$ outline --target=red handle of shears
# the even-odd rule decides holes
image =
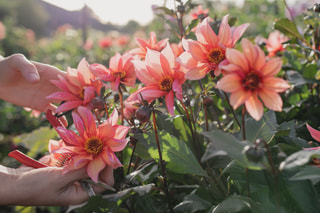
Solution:
[[[41,168],[48,167],[48,165],[42,163],[26,155],[20,151],[18,150],[14,150],[9,153],[8,156],[11,157],[15,159],[21,163],[27,166],[35,168]]]

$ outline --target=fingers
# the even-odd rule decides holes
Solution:
[[[10,61],[13,67],[20,72],[21,72],[22,76],[29,82],[31,83],[35,83],[39,81],[40,79],[40,77],[37,69],[35,65],[33,65],[30,61],[26,59],[24,55],[20,54],[16,54],[9,56],[8,61],[10,58]]]

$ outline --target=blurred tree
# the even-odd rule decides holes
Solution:
[[[44,35],[44,29],[48,20],[49,17],[42,6],[38,1],[34,0],[13,0],[17,2],[16,7],[17,24],[21,25],[34,31],[36,35]]]

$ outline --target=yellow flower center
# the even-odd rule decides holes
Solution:
[[[122,71],[116,71],[118,72],[113,72],[113,76],[116,78],[120,77],[119,78],[121,79],[125,77],[126,76],[126,72]]]
[[[260,79],[259,75],[256,72],[252,71],[250,72],[249,72],[243,81],[243,87],[247,90],[254,90],[258,88],[259,87]]]
[[[85,143],[85,149],[87,152],[87,153],[96,155],[100,153],[102,151],[104,144],[99,138],[95,137],[91,137],[90,139],[89,137]]]
[[[84,95],[85,89],[83,88],[80,89],[82,90],[79,90],[78,94],[81,99],[84,99]]]
[[[170,91],[172,89],[173,79],[171,76],[167,76],[165,77],[159,82],[159,86],[162,91]]]
[[[224,51],[219,48],[215,48],[211,50],[207,56],[209,62],[214,62],[212,63],[218,64],[225,59],[225,55]]]

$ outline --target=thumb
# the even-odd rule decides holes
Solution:
[[[73,182],[85,179],[89,177],[87,174],[86,167],[81,168],[76,170],[70,171],[64,174],[63,177],[64,175],[64,180],[67,182]]]
[[[39,81],[40,79],[40,77],[37,69],[35,65],[30,62],[24,55],[20,54],[15,54],[13,60],[13,64],[18,71],[20,72],[24,79],[31,83],[35,83]]]

